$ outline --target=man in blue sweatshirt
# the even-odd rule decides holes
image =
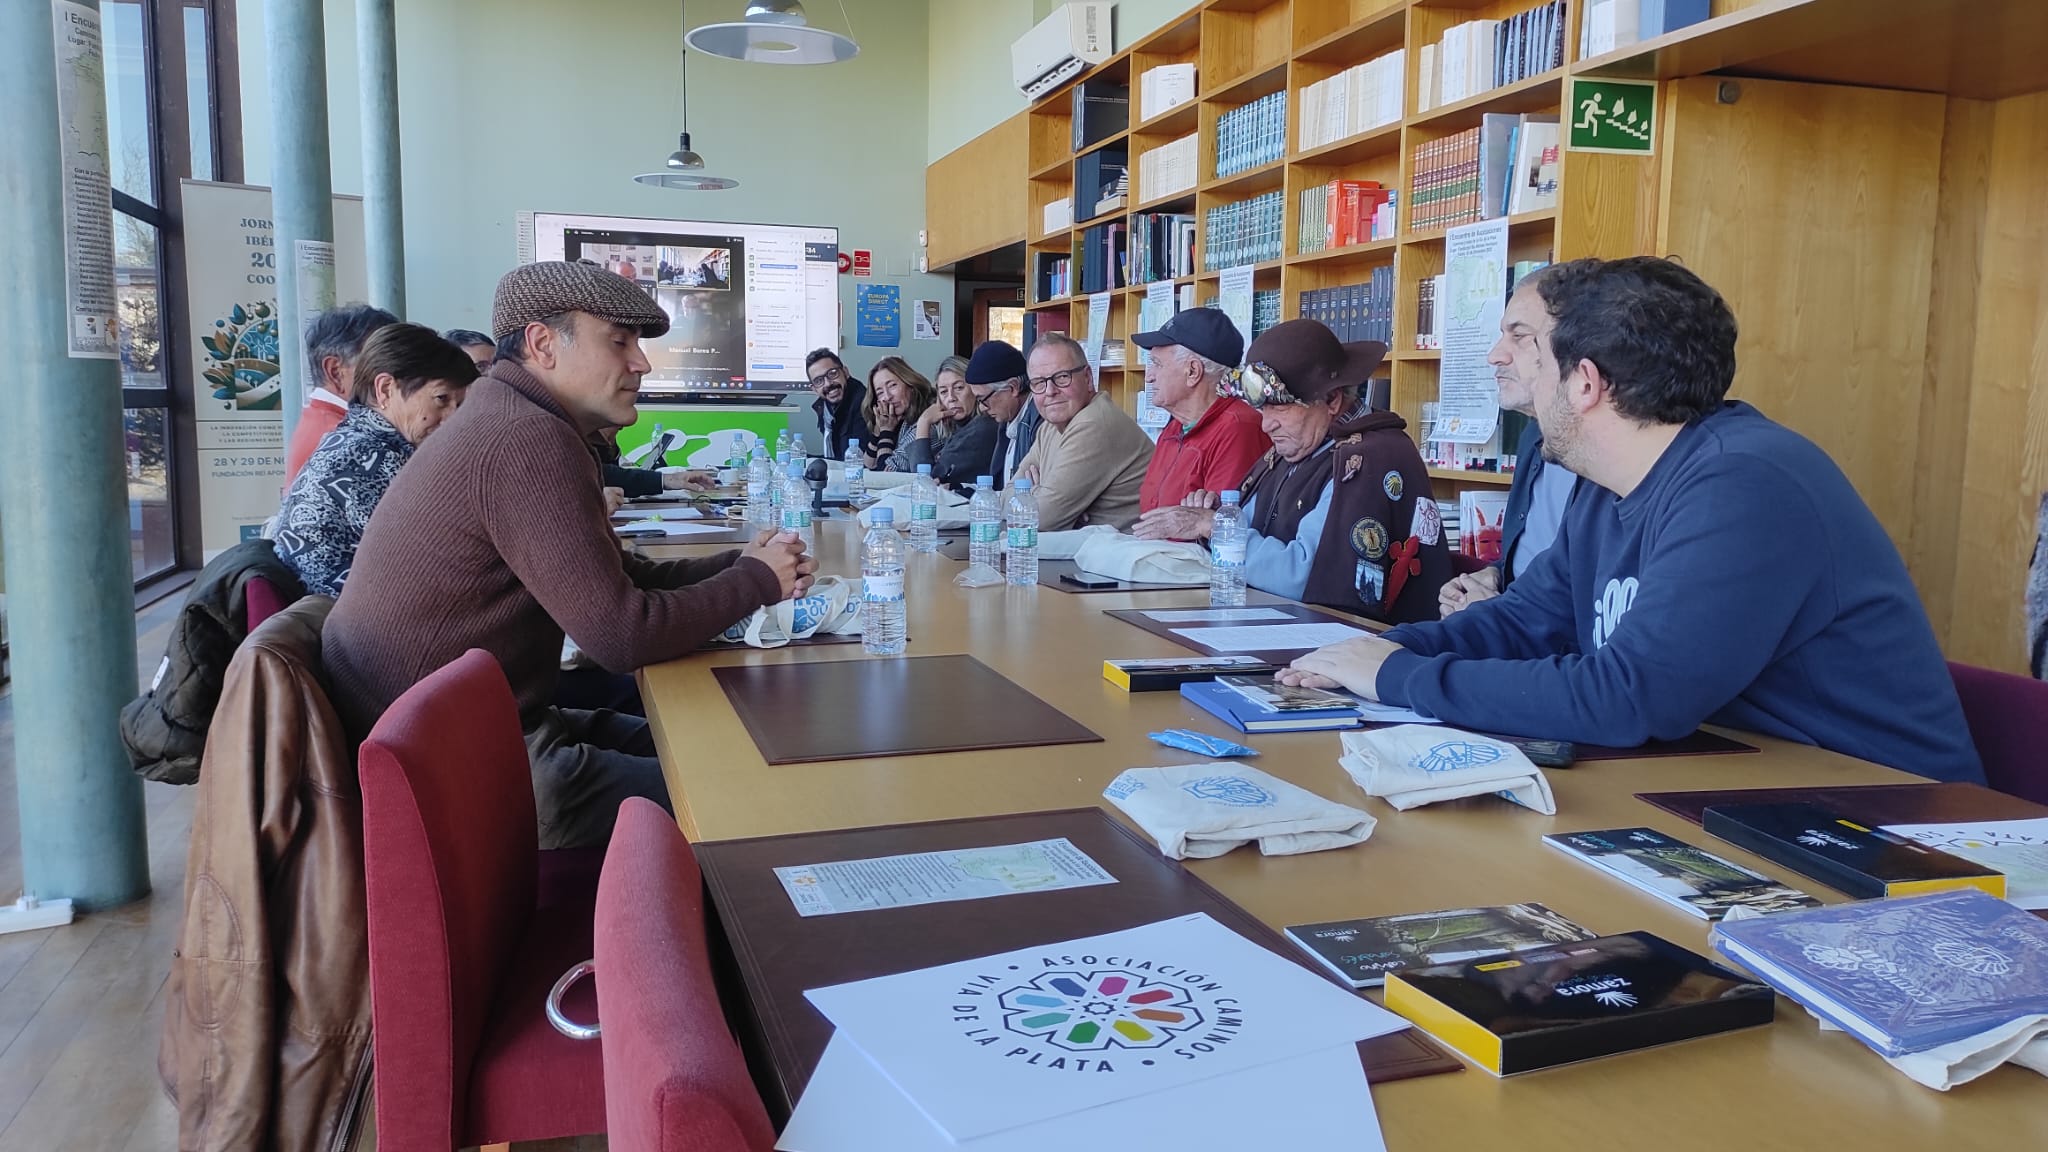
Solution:
[[[1819,448],[1743,403],[1724,400],[1735,374],[1736,320],[1718,293],[1674,261],[1642,257],[1612,261],[1578,260],[1541,270],[1513,293],[1490,364],[1531,381],[1545,458],[1585,478],[1556,542],[1504,593],[1438,622],[1411,624],[1308,654],[1280,677],[1288,682],[1336,687],[1479,730],[1622,747],[1682,737],[1706,721],[1814,745],[1936,779],[1982,782],[1984,777],[1943,658],[1899,554],[1844,475]]]

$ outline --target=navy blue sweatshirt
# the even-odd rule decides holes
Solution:
[[[1984,776],[1941,653],[1898,551],[1846,478],[1820,448],[1743,403],[1731,402],[1710,417],[1684,428],[1628,499],[1585,483],[1568,509],[1559,538],[1505,594],[1473,605],[1443,621],[1402,626],[1385,634],[1405,649],[1388,658],[1376,679],[1379,698],[1470,728],[1620,747],[1685,736],[1705,721],[1810,744],[1936,779],[1983,782]]]

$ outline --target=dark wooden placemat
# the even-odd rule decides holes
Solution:
[[[1581,744],[1573,744],[1575,762],[1581,763],[1607,760],[1640,759],[1710,755],[1755,753],[1760,750],[1755,746],[1702,729],[1680,739],[1667,741],[1651,741],[1643,745],[1628,748]],[[1505,741],[1512,741],[1518,737],[1470,728],[1462,729]],[[1360,726],[1365,730],[1395,726],[1388,724],[1369,723]]]
[[[810,637],[790,640],[775,647],[797,647],[859,644],[863,637],[859,632],[834,634],[817,634]],[[702,651],[732,651],[747,650],[751,647],[743,641],[731,642],[715,640],[703,646]],[[756,651],[771,651],[775,648],[761,648]]]
[[[805,990],[963,961],[971,958],[1123,930],[1199,911],[1319,977],[1330,979],[1284,938],[1097,807],[696,844],[694,849],[746,993],[743,1034],[770,1110],[784,1116],[802,1093],[834,1028],[803,996]],[[1039,841],[1064,837],[1118,880],[1118,884],[801,918],[773,872],[782,867]],[[1453,1071],[1462,1067],[1417,1030],[1409,1029],[1359,1044],[1369,1081],[1380,1082]]]
[[[1090,742],[1103,738],[971,656],[953,655],[725,666],[712,671],[767,763],[780,764]]]
[[[1318,609],[1248,589],[1245,608],[1265,608],[1284,613],[1288,620],[1209,621],[1155,621],[1146,616],[1147,611],[1195,611],[1201,609],[1118,609],[1104,613],[1185,648],[1209,656],[1249,655],[1282,668],[1309,650],[1305,649],[1287,649],[1251,652],[1226,651],[1210,647],[1188,637],[1177,634],[1174,629],[1199,630],[1213,628],[1232,628],[1305,623],[1334,623],[1369,631],[1369,625],[1362,621],[1352,620]]]

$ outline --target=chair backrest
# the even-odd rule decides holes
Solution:
[[[245,629],[252,634],[260,624],[283,609],[290,603],[279,589],[267,579],[259,575],[252,575],[244,583],[245,611]]]
[[[496,660],[474,648],[407,690],[380,718],[360,751],[376,1073],[376,1112],[380,1146],[453,1148],[456,1117],[465,1115],[471,1067],[507,957],[534,911],[538,868],[537,825],[528,761],[515,699]]]
[[[1950,661],[1949,668],[1990,788],[2048,805],[2048,682]]]
[[[1452,570],[1455,575],[1467,575],[1474,574],[1490,566],[1488,562],[1480,559],[1475,556],[1469,556],[1460,551],[1453,550],[1449,553]]]
[[[608,1141],[617,1152],[767,1152],[776,1136],[723,1016],[710,962],[702,879],[691,848],[671,816],[649,800],[634,798],[622,803],[599,881],[595,913],[596,988],[602,1037]]]

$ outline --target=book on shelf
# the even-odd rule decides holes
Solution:
[[[1197,72],[1194,62],[1154,66],[1140,74],[1140,119],[1147,120],[1195,99]]]
[[[1190,213],[1137,213],[1131,219],[1131,282],[1137,285],[1195,274],[1195,217]]]
[[[1561,67],[1566,0],[1553,0],[1500,20],[1486,19],[1468,21],[1448,28],[1434,45],[1422,45],[1418,112],[1454,103]]]
[[[1319,731],[1359,727],[1362,721],[1360,712],[1354,707],[1284,713],[1273,711],[1253,702],[1231,689],[1213,682],[1191,682],[1180,686],[1180,693],[1185,699],[1222,720],[1237,730],[1248,734],[1295,731]]]
[[[1168,691],[1179,689],[1185,683],[1213,680],[1222,675],[1272,673],[1276,667],[1254,657],[1238,655],[1214,657],[1171,657],[1104,661],[1104,679],[1131,692]]]
[[[1819,904],[1810,896],[1694,846],[1646,827],[1545,835],[1542,840],[1698,918],[1718,921],[1737,905],[1767,914]]]
[[[1069,317],[1065,309],[1039,312],[1025,312],[1023,324],[1023,343],[1027,347],[1043,334],[1051,332],[1067,332],[1070,325]]]
[[[2006,895],[2004,874],[1921,844],[1912,839],[1853,821],[1818,805],[1806,803],[1710,805],[1702,820],[1703,830],[1858,899],[1912,895],[1971,886],[1998,898]]]
[[[1050,252],[1035,253],[1036,266],[1033,273],[1036,283],[1035,302],[1042,302],[1070,296],[1073,292],[1071,256]]]
[[[1561,161],[1558,118],[1554,115],[1524,114],[1518,119],[1511,151],[1514,167],[1508,180],[1506,215],[1556,208],[1558,202]]]
[[[1281,322],[1281,291],[1276,288],[1272,289],[1255,290],[1253,296],[1252,334],[1253,338]]]
[[[1497,563],[1501,558],[1504,520],[1509,494],[1503,491],[1473,490],[1460,493],[1460,521],[1467,529],[1462,538],[1461,553],[1484,563]]]
[[[1382,985],[1388,972],[1498,956],[1523,949],[1594,939],[1596,934],[1540,904],[1523,903],[1500,906],[1456,909],[1301,925],[1285,928],[1285,934],[1330,971],[1355,989]]]
[[[1385,1005],[1493,1075],[1505,1076],[1771,1023],[1776,998],[1767,986],[1649,933],[1635,932],[1520,951],[1500,957],[1391,972],[1385,977]]]
[[[1079,254],[1081,264],[1077,292],[1085,294],[1113,290],[1127,285],[1128,266],[1125,258],[1128,239],[1128,224],[1119,219],[1090,226],[1083,231]]]
[[[2048,922],[1980,891],[1967,889],[1911,897],[1852,903],[1722,923],[1709,933],[1711,946],[1811,1012],[1852,1035],[1881,1054],[1894,1058],[1973,1037],[2013,1020],[2048,1013]]]
[[[1047,234],[1071,228],[1073,222],[1072,205],[1072,197],[1064,197],[1046,204],[1043,209],[1042,232]]]
[[[1279,258],[1282,254],[1283,191],[1275,190],[1249,199],[1211,207],[1204,218],[1203,271],[1210,272]]]
[[[1387,54],[1354,66],[1301,89],[1298,113],[1298,150],[1305,151],[1345,139],[1401,119],[1405,74],[1405,50],[1397,49]]]
[[[1139,153],[1137,194],[1145,202],[1194,188],[1198,182],[1198,134],[1191,134]]]
[[[1083,81],[1072,89],[1071,134],[1072,151],[1077,152],[1127,129],[1129,125],[1129,88],[1100,78]]]
[[[1711,14],[1710,0],[1591,0],[1583,11],[1579,58],[1587,59],[1706,20]]]
[[[1215,177],[1222,178],[1278,160],[1285,154],[1286,95],[1284,91],[1269,94],[1244,105],[1224,112],[1218,117]]]
[[[1112,195],[1120,183],[1127,179],[1127,148],[1121,143],[1083,154],[1076,158],[1074,171],[1075,205],[1077,213],[1086,208],[1086,215],[1077,215],[1078,219],[1084,221],[1101,214],[1094,209],[1105,196]]]
[[[1447,227],[1480,220],[1479,165],[1479,129],[1475,127],[1435,140],[1423,142],[1416,150],[1410,188],[1410,229],[1417,231]]]
[[[1129,189],[1129,174],[1127,170],[1117,170],[1114,182],[1104,189],[1102,197],[1096,202],[1093,216],[1100,216],[1123,209],[1126,205]]]
[[[1297,253],[1307,254],[1389,238],[1393,235],[1392,213],[1383,211],[1393,195],[1378,182],[1367,180],[1333,180],[1324,184],[1305,189],[1300,193],[1297,235]]]
[[[1344,342],[1373,341],[1390,343],[1392,331],[1394,275],[1391,264],[1371,268],[1366,283],[1305,290],[1301,293],[1300,316],[1324,323]]]

